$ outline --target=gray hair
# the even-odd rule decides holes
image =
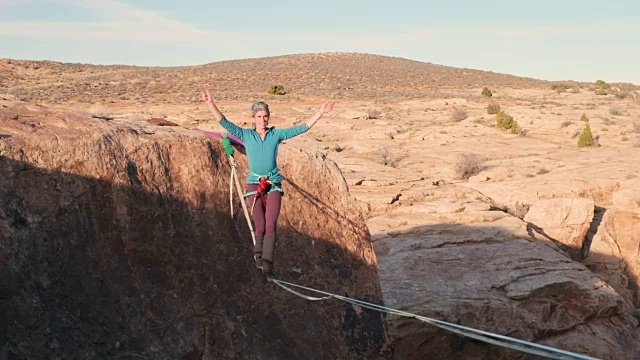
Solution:
[[[251,108],[252,114],[253,115],[254,115],[259,111],[263,110],[267,112],[268,115],[270,115],[269,107],[265,102],[261,101],[254,103]]]

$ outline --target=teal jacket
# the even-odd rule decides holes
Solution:
[[[237,137],[243,142],[249,162],[249,171],[247,175],[247,184],[255,184],[259,183],[259,178],[268,175],[272,183],[281,183],[282,179],[277,166],[278,145],[283,141],[301,134],[309,130],[309,127],[305,124],[283,129],[277,129],[273,126],[268,128],[264,140],[261,139],[259,134],[254,129],[242,128],[223,117],[220,123],[228,132]]]

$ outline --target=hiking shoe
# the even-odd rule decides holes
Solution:
[[[265,259],[262,259],[262,270],[263,274],[267,277],[272,277],[274,276],[273,271],[273,262],[270,261]]]

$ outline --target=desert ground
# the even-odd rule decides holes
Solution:
[[[308,134],[288,141],[294,146],[321,152],[339,164],[350,187],[350,192],[361,204],[374,238],[391,228],[402,226],[385,220],[395,212],[411,219],[407,209],[423,208],[424,202],[434,204],[433,197],[445,187],[449,193],[442,201],[455,201],[455,192],[489,197],[497,205],[509,210],[516,203],[531,205],[533,199],[600,191],[603,198],[611,200],[611,189],[635,185],[637,175],[635,158],[640,150],[640,102],[636,85],[615,83],[607,95],[596,95],[597,85],[570,81],[545,81],[467,69],[459,69],[396,58],[358,54],[310,54],[293,56],[220,62],[198,67],[172,68],[139,68],[9,60],[0,60],[0,90],[21,99],[55,108],[70,109],[93,115],[124,119],[152,129],[145,121],[151,118],[162,118],[187,127],[222,131],[200,100],[202,87],[209,87],[220,108],[229,119],[243,126],[251,126],[250,105],[262,99],[270,104],[272,111],[271,125],[285,127],[302,123],[325,101],[336,101],[336,110],[324,118]],[[517,134],[496,127],[496,115],[486,113],[488,104],[497,104],[517,121],[521,131]],[[588,118],[597,146],[581,148],[577,146],[578,136],[584,127],[583,114]],[[479,171],[462,176],[465,159],[460,159],[460,154],[475,154]],[[287,94],[268,95],[269,85],[282,84]],[[637,207],[640,197],[630,196],[624,204]],[[493,92],[491,98],[480,94],[485,86]]]
[[[386,305],[435,315],[448,314],[442,298],[451,297],[484,299],[482,294],[468,292],[468,286],[452,292],[443,283],[485,282],[482,278],[467,278],[476,271],[479,277],[501,276],[499,267],[478,268],[496,259],[494,251],[518,258],[523,249],[509,249],[506,240],[534,239],[596,278],[604,280],[624,299],[624,314],[633,314],[640,305],[633,282],[637,281],[638,244],[626,250],[615,249],[600,228],[604,216],[619,211],[637,213],[640,209],[640,87],[630,84],[609,84],[605,95],[598,84],[569,81],[547,81],[364,54],[311,54],[213,63],[197,67],[171,68],[142,68],[123,66],[100,66],[0,59],[0,92],[12,96],[14,100],[96,116],[93,121],[126,121],[146,134],[173,130],[148,123],[149,118],[162,118],[187,129],[223,130],[200,101],[201,89],[208,86],[225,117],[243,126],[251,126],[250,107],[254,101],[267,101],[272,109],[271,124],[281,128],[303,123],[326,101],[336,101],[336,108],[306,134],[287,141],[281,147],[304,149],[337,163],[370,232],[377,259],[382,292]],[[584,209],[562,202],[555,208],[544,207],[542,200],[588,199],[587,219],[572,223],[564,221]],[[531,232],[530,225],[546,228],[534,219],[550,219],[558,215],[566,236]],[[517,132],[498,128],[495,115],[486,111],[493,103],[519,123]],[[452,246],[477,245],[487,245],[467,253],[438,257],[432,252]],[[588,123],[595,139],[594,146],[578,147],[578,138]],[[627,281],[611,280],[612,261],[626,269]],[[626,236],[638,240],[638,224],[632,221]],[[466,321],[466,325],[492,328],[490,320]],[[285,95],[268,94],[270,85],[284,85]],[[434,263],[458,262],[457,267],[448,270]],[[423,351],[418,348],[404,352],[404,359]],[[490,97],[481,94],[485,86],[493,93]],[[496,251],[488,246],[502,244]],[[463,315],[455,319],[465,324]],[[540,265],[541,272],[552,272]],[[537,216],[528,210],[537,208]],[[587,346],[574,349],[588,351]]]

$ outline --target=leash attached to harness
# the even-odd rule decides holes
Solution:
[[[252,242],[255,247],[256,241],[255,232],[253,228],[251,220],[245,203],[240,184],[237,174],[237,169],[234,156],[234,150],[228,137],[223,135],[222,142],[225,152],[229,159],[232,167],[231,171],[230,180],[230,199],[231,215],[233,218],[233,185],[235,182],[237,194],[240,200],[247,223],[251,232]]]

